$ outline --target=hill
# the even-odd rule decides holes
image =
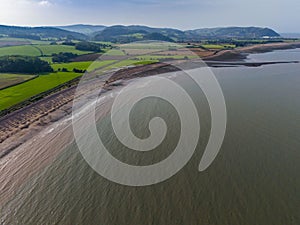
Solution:
[[[150,40],[173,41],[177,41],[184,33],[185,32],[179,30],[168,28],[154,28],[143,26],[136,25],[128,26],[116,25],[118,26],[113,26],[105,28],[104,30],[95,34],[94,40],[101,41],[108,41],[126,43],[126,42],[146,40]]]
[[[94,33],[99,32],[105,29],[106,27],[107,26],[99,25],[92,25],[76,24],[77,25],[61,26],[57,27],[57,28],[73,32],[81,33],[87,35],[92,35]]]
[[[57,28],[53,27],[28,27],[8,26],[0,25],[0,36],[5,36],[17,38],[23,38],[36,40],[47,39],[66,39],[66,38],[82,40],[87,38],[86,35]]]
[[[269,28],[251,27],[226,27],[222,28],[209,28],[199,29],[187,31],[185,32],[186,36],[186,38],[191,39],[197,38],[206,39],[226,39],[230,38],[249,39],[254,39],[266,37],[281,37],[278,33],[273,30]]]
[[[213,28],[208,28],[183,31],[177,29],[167,28],[154,28],[145,26],[135,25],[127,26],[119,25],[107,27],[100,25],[81,25],[77,25],[54,27],[32,27],[0,26],[0,35],[5,36],[22,38],[40,40],[40,39],[57,40],[66,39],[89,40],[124,43],[146,40],[154,40],[174,42],[188,42],[206,40],[235,39],[260,39],[265,37],[274,38],[281,37],[278,33],[269,28],[251,27],[235,27]]]
[[[214,28],[209,28],[184,31],[168,28],[154,28],[143,26],[123,26],[119,25],[117,26],[108,27],[99,32],[95,35],[94,40],[100,41],[125,42],[135,41],[142,40],[148,40],[152,37],[152,40],[165,40],[179,42],[195,41],[199,41],[205,39],[235,39],[233,38],[242,39],[259,39],[264,37],[268,37],[272,38],[281,36],[273,30],[268,28],[252,27],[236,27]]]

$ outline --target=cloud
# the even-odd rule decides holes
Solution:
[[[52,6],[53,5],[50,1],[44,0],[41,1],[40,2],[39,0],[38,5],[45,7]]]

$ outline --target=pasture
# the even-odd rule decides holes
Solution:
[[[74,46],[58,45],[46,45],[42,44],[44,45],[28,45],[16,46],[4,47],[0,48],[0,56],[12,55],[33,56],[50,56],[53,54],[57,54],[61,52],[69,52],[80,55],[91,53],[92,52],[87,51],[83,51],[77,50]]]
[[[85,54],[92,53],[88,51],[82,51],[75,49],[75,47],[74,46],[62,45],[34,45],[34,47],[35,47],[41,51],[43,56],[51,56],[53,54],[57,54],[61,52],[69,52],[71,53],[80,55]]]
[[[29,75],[15,74],[6,74],[0,73],[0,89],[2,89],[10,86],[15,85],[30,79],[36,76],[33,75]]]
[[[218,49],[222,50],[221,49],[233,48],[237,47],[235,45],[227,44],[205,44],[201,45],[201,46],[207,49]]]
[[[49,90],[57,86],[73,79],[82,75],[82,74],[68,72],[64,73],[63,71],[58,73],[51,73],[46,75],[42,75],[37,78],[21,84],[1,90],[0,91],[0,111],[26,100],[32,97],[41,93]]]
[[[41,56],[41,51],[32,45],[24,45],[22,46],[16,46],[4,47],[0,48],[0,56],[20,55],[23,56]]]
[[[68,71],[72,71],[74,68],[82,70],[85,70],[92,71],[99,68],[104,67],[116,61],[114,60],[110,60],[100,61],[96,60],[97,61],[74,62],[68,63],[54,63],[51,65],[54,70],[57,71],[58,71],[58,69],[66,68]]]

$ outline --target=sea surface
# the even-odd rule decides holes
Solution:
[[[75,142],[68,146],[61,146],[63,150],[52,163],[26,181],[15,190],[8,200],[0,203],[0,224],[11,225],[52,225],[56,224],[69,225],[213,225],[300,225],[300,63],[292,64],[278,64],[252,68],[246,67],[219,68],[213,69],[223,91],[227,108],[227,129],[223,144],[217,157],[207,170],[199,173],[198,166],[210,133],[211,119],[207,101],[204,95],[193,83],[182,78],[176,78],[188,91],[198,109],[201,126],[201,132],[197,149],[188,164],[171,178],[160,183],[144,187],[132,187],[114,183],[101,176],[92,169],[83,158]],[[180,137],[180,124],[178,115],[173,107],[160,99],[148,99],[135,108],[132,124],[136,134],[142,138],[148,135],[147,124],[152,117],[159,116],[164,119],[168,127],[168,134],[159,149],[145,153],[133,153],[128,149],[124,148],[114,135],[110,122],[109,114],[98,122],[99,134],[105,145],[112,147],[112,154],[130,164],[147,165],[168,157]],[[300,60],[300,49],[296,49],[249,55],[248,61],[275,61]],[[25,170],[31,165],[29,160],[21,169]],[[10,182],[15,181],[13,176],[6,179]],[[49,156],[41,155],[41,160]]]

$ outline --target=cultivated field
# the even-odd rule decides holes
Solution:
[[[0,90],[1,90],[7,87],[11,86],[16,85],[30,79],[34,78],[36,76],[31,75],[13,74],[0,74]]]

